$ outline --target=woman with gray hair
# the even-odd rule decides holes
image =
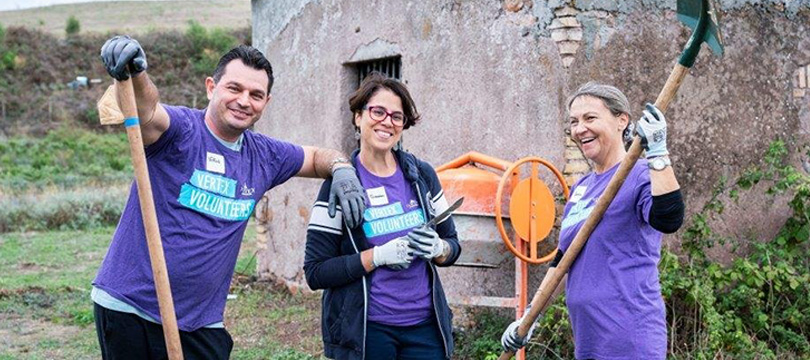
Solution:
[[[666,139],[667,128],[664,116],[654,105],[647,104],[636,130],[646,151],[646,159],[638,160],[564,279],[555,290],[547,306],[564,290],[574,335],[576,359],[666,359],[667,335],[665,308],[662,298],[657,267],[659,261],[662,233],[674,233],[683,223],[684,206],[680,188],[669,160]],[[629,104],[625,95],[615,87],[589,82],[578,89],[568,100],[568,128],[570,135],[593,165],[593,171],[575,183],[564,211],[557,254],[540,287],[546,286],[564,252],[568,248],[626,155],[625,142],[632,139],[633,127],[630,122]],[[520,319],[508,326],[502,337],[502,345],[506,351],[515,351],[526,345],[534,327],[534,323],[525,339],[517,336]]]

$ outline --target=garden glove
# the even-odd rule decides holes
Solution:
[[[330,217],[335,217],[337,203],[339,200],[341,206],[344,219],[349,228],[353,228],[360,224],[362,220],[365,207],[365,201],[363,193],[363,188],[352,166],[344,166],[335,169],[332,175],[332,182],[330,192],[328,208],[328,213]]]
[[[529,339],[530,339],[540,317],[537,318],[530,328],[525,338],[519,338],[517,332],[520,325],[523,320],[528,314],[531,307],[531,303],[526,308],[522,317],[509,325],[504,332],[501,339],[501,344],[504,350],[510,352],[516,352],[527,344]]]
[[[109,75],[119,81],[126,80],[146,70],[147,68],[147,62],[145,53],[138,41],[133,39],[126,35],[121,36],[115,36],[105,42],[101,49],[101,58]]]
[[[664,115],[653,105],[647,102],[646,108],[643,112],[644,114],[637,124],[637,132],[641,138],[643,148],[646,150],[646,156],[648,159],[656,157],[668,155],[669,154],[666,143],[667,133],[667,125]]]
[[[407,237],[401,237],[391,240],[384,244],[373,248],[373,255],[372,262],[375,267],[387,266],[392,269],[397,270],[407,269],[414,257],[413,251],[408,245],[408,241]]]
[[[447,245],[432,228],[423,226],[412,230],[407,236],[409,241],[409,245],[414,251],[415,255],[428,261],[436,257],[442,256],[444,253]]]

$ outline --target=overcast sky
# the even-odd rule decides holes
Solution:
[[[111,0],[0,0],[0,11],[16,10],[39,7],[62,4],[79,3],[106,1],[113,1]],[[165,0],[136,0],[139,1],[167,1]],[[117,0],[120,1],[127,1],[125,0]]]

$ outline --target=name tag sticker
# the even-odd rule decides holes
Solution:
[[[580,200],[584,194],[587,188],[586,186],[578,186],[574,191],[569,200],[571,202],[576,202]]]
[[[384,187],[379,187],[377,188],[367,189],[366,192],[368,196],[370,205],[373,206],[378,206],[388,204],[389,201]]]
[[[212,172],[223,174],[225,173],[225,163],[223,155],[207,152],[206,155],[206,170]]]

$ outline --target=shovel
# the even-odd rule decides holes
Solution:
[[[548,286],[539,288],[533,298],[530,310],[519,326],[517,332],[520,337],[525,337],[533,324],[568,270],[586,243],[590,235],[599,222],[641,154],[642,150],[641,139],[636,135],[625,157],[603,193],[599,198],[593,210],[582,226],[556,268],[555,275],[549,278]],[[677,12],[679,20],[691,28],[693,32],[666,83],[655,102],[655,106],[664,112],[675,95],[688,70],[693,65],[701,46],[705,42],[714,53],[720,57],[723,53],[722,41],[715,9],[709,0],[677,0]],[[515,354],[511,352],[503,352],[498,360],[508,360]]]
[[[165,259],[155,209],[152,190],[146,161],[144,148],[138,116],[132,81],[128,79],[123,81],[116,81],[114,86],[110,86],[98,103],[101,125],[118,124],[123,123],[126,127],[135,175],[137,188],[149,253],[158,300],[160,315],[167,349],[170,360],[182,360],[183,356]],[[116,92],[120,101],[120,111],[116,103]]]

